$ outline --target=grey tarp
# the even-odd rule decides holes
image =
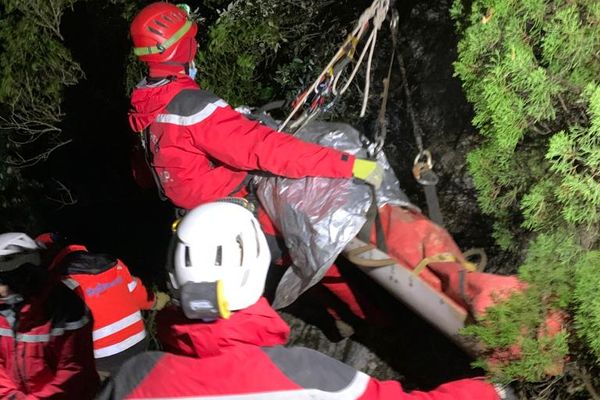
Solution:
[[[281,233],[289,250],[293,264],[284,274],[278,286],[273,306],[277,308],[285,307],[295,301],[297,297],[320,280],[350,240],[354,238],[366,221],[366,214],[372,202],[373,190],[368,184],[346,179],[333,179],[316,177],[300,179],[293,179],[277,177],[257,177],[256,181],[258,185],[257,193],[261,203]],[[365,138],[353,127],[348,124],[313,121],[294,135],[303,140],[339,149],[363,158],[367,156],[364,146]],[[376,194],[378,207],[389,203],[414,208],[400,188],[399,183],[384,154],[380,152],[376,159],[386,169],[383,184]]]

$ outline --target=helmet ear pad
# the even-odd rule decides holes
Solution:
[[[165,54],[167,55],[166,60],[160,62],[160,63],[173,64],[186,64],[192,62],[196,55],[198,44],[195,38],[195,35],[197,31],[197,25],[194,23],[188,34],[181,39],[175,44],[174,44],[172,49],[168,49]],[[170,51],[170,55],[166,54]]]
[[[198,45],[194,35],[190,36],[182,39],[181,42],[175,51],[172,58],[171,62],[191,63],[194,59],[197,53]]]
[[[222,285],[222,281],[214,282],[187,282],[181,288],[179,292],[180,297],[179,301],[182,309],[186,317],[190,319],[200,319],[206,321],[212,321],[218,318],[229,318],[230,314],[223,291]]]
[[[191,36],[182,39],[177,45],[168,61],[151,61],[146,63],[150,71],[150,76],[161,76],[171,74],[176,75],[177,73],[184,72],[186,67],[193,62],[197,52],[197,42],[195,37]]]

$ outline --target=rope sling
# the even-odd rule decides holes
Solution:
[[[374,0],[372,4],[362,13],[352,32],[348,36],[338,50],[312,84],[294,100],[290,114],[278,127],[279,132],[284,130],[293,133],[299,130],[323,112],[332,108],[338,98],[346,92],[354,79],[366,56],[367,57],[364,88],[360,117],[365,115],[370,91],[371,67],[378,34],[390,8],[390,0]],[[372,141],[367,150],[369,156],[372,160],[384,148],[387,132],[386,108],[393,64],[397,59],[406,101],[406,106],[413,129],[413,135],[419,152],[414,160],[412,172],[415,179],[422,186],[425,193],[429,218],[438,225],[443,226],[443,219],[435,186],[440,180],[433,170],[433,160],[431,152],[423,146],[423,131],[420,126],[413,107],[404,61],[401,54],[397,51],[398,17],[397,9],[393,9],[390,24],[390,28],[393,46],[386,78],[383,81],[382,100]],[[486,260],[485,253],[480,249],[473,249],[464,254],[464,260],[445,253],[437,256],[423,259],[414,272],[417,276],[429,262],[459,262],[467,271],[482,270]],[[373,222],[377,225],[379,219],[371,217],[378,211],[370,210],[371,216],[358,237],[368,243],[359,249],[355,249],[347,254],[350,261],[362,267],[380,267],[394,263],[394,259],[367,260],[359,256],[375,247],[368,240]],[[342,87],[339,86],[349,64],[353,62],[359,42],[368,31],[368,36],[354,67]],[[386,252],[385,239],[377,232],[377,247]],[[474,253],[481,258],[478,266],[465,259]],[[372,204],[376,204],[374,191]],[[297,119],[293,120],[295,115],[299,115]]]
[[[372,4],[362,13],[355,27],[335,54],[310,87],[298,96],[294,102],[292,111],[279,127],[280,132],[288,127],[288,131],[295,132],[326,109],[330,108],[335,102],[336,98],[346,92],[357,73],[368,51],[368,59],[366,69],[366,78],[364,88],[364,93],[360,117],[365,116],[370,87],[370,75],[372,60],[377,38],[377,33],[386,17],[390,4],[390,0],[374,0]],[[353,59],[359,42],[371,25],[370,32],[356,64],[342,88],[338,89],[339,82],[347,67]],[[311,98],[310,106],[290,125],[292,119]],[[325,99],[328,95],[333,97],[329,103],[325,105]]]

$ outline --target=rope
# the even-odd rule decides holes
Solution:
[[[373,139],[373,143],[368,150],[371,157],[375,158],[378,153],[383,149],[387,134],[387,121],[385,117],[387,106],[391,77],[395,56],[396,46],[394,45],[392,49],[387,75],[383,82],[382,100],[377,120],[376,130]],[[392,18],[390,24],[392,39],[395,45],[395,39],[397,32],[397,27],[399,18],[397,10],[394,9],[392,13]]]
[[[486,252],[483,248],[471,248],[463,253],[463,257],[468,260],[474,256],[478,257],[478,261],[476,264],[477,268],[477,272],[483,272],[487,264],[488,260]]]
[[[406,71],[402,55],[398,51],[397,56],[402,79],[403,81],[403,86],[405,94],[407,106],[407,110],[413,126],[413,134],[415,138],[415,141],[419,150],[419,155],[423,154],[424,151],[423,140],[422,141],[423,132],[416,118],[415,112],[412,103],[410,91],[408,84]]]
[[[466,260],[462,257],[458,257],[451,253],[446,252],[431,256],[425,258],[421,260],[413,270],[413,274],[418,276],[430,263],[449,263],[447,262],[459,263],[466,271],[473,272],[477,270],[477,266],[473,263]]]
[[[303,114],[295,124],[295,128],[311,119],[322,110],[319,98],[331,93],[337,97],[346,91],[354,78],[368,50],[367,73],[365,84],[363,102],[360,116],[363,117],[366,111],[370,86],[370,74],[373,55],[378,31],[386,17],[390,4],[390,0],[375,0],[361,15],[355,27],[330,61],[310,87],[297,98],[292,111],[277,130],[282,131],[305,103],[310,95],[314,92],[318,97],[309,110]],[[341,90],[337,91],[337,85],[346,66],[353,57],[358,43],[365,32],[371,20],[373,26],[365,45],[351,74]],[[320,84],[325,86],[319,89]]]

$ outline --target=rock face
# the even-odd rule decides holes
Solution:
[[[460,79],[453,77],[453,63],[457,56],[457,40],[454,24],[449,15],[451,0],[423,1],[414,4],[398,4],[400,17],[398,47],[404,62],[412,107],[418,124],[423,132],[422,138],[423,146],[431,151],[434,163],[434,170],[439,177],[439,182],[436,186],[445,226],[463,250],[475,247],[485,249],[489,259],[486,272],[513,272],[517,262],[512,255],[503,253],[495,244],[491,235],[493,222],[481,213],[477,203],[477,196],[472,179],[467,170],[466,153],[480,143],[481,138],[471,124],[473,112],[462,91]],[[414,160],[418,152],[403,86],[403,79],[397,61],[391,81],[388,109],[388,136],[385,150],[399,177],[403,188],[415,203],[428,213],[422,187],[416,183],[411,173]],[[378,61],[378,76],[384,76],[390,54],[382,54]],[[389,38],[386,46],[391,46]]]
[[[458,79],[453,77],[452,63],[456,58],[456,38],[448,10],[451,2],[445,0],[420,2],[406,12],[400,22],[399,47],[405,65],[412,106],[417,121],[423,132],[423,146],[431,151],[434,162],[434,169],[440,179],[437,189],[446,226],[462,247],[489,245],[489,226],[478,210],[474,188],[466,167],[466,153],[479,139],[471,125],[472,111],[464,96]],[[421,189],[411,176],[412,163],[418,152],[414,137],[414,131],[407,108],[407,100],[402,88],[402,76],[398,72],[392,77],[394,90],[388,113],[391,125],[389,140],[400,157],[396,157],[398,171],[403,178],[402,182],[418,204],[425,205]]]

